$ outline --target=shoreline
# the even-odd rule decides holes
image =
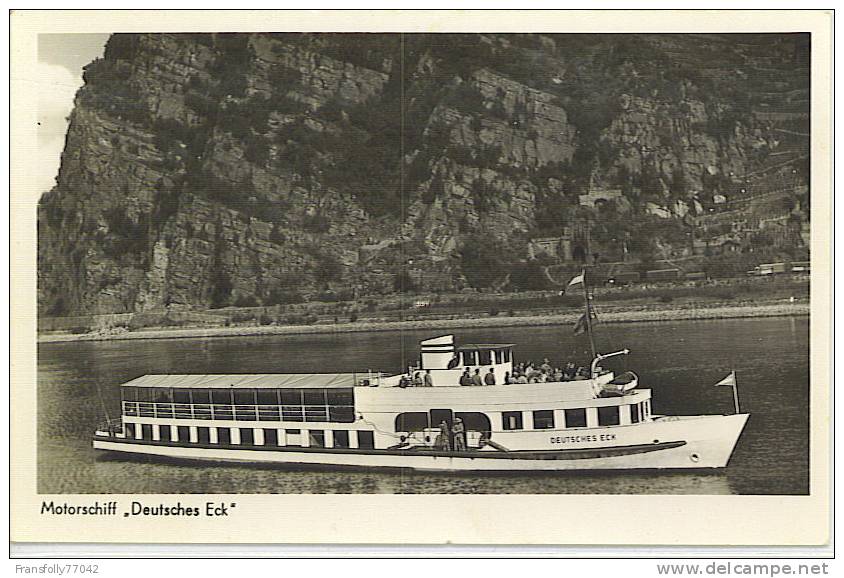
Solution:
[[[147,339],[178,339],[275,335],[296,335],[392,331],[430,329],[444,329],[525,326],[542,326],[574,324],[580,316],[580,312],[551,315],[492,316],[479,318],[429,319],[398,321],[363,321],[316,325],[288,325],[170,328],[162,328],[119,332],[107,330],[83,334],[43,334],[38,336],[37,343],[45,343]],[[753,318],[788,316],[809,316],[811,307],[808,302],[720,305],[709,307],[697,307],[610,311],[602,313],[600,318],[601,324]]]

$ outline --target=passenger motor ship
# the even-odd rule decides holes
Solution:
[[[600,367],[602,360],[628,351],[595,356],[587,374],[575,380],[534,383],[505,383],[505,376],[513,376],[513,344],[472,344],[457,346],[451,334],[422,341],[419,365],[405,373],[170,375],[145,375],[121,385],[122,416],[96,430],[92,444],[97,449],[182,459],[336,466],[385,467],[461,471],[538,471],[661,468],[725,468],[749,415],[737,412],[733,415],[666,416],[651,413],[651,390],[639,387],[638,377],[629,372],[620,376]],[[471,386],[459,385],[465,368],[494,376],[495,385]],[[424,386],[414,386],[411,378],[417,372],[429,375]]]

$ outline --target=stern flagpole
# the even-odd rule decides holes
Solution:
[[[735,371],[733,371],[733,381],[732,386],[734,397],[735,413],[738,414],[740,413],[739,397],[737,391],[737,383]]]
[[[740,414],[739,396],[738,398],[737,386],[736,373],[734,370],[726,377],[714,385],[717,386],[730,386],[733,391],[733,395],[735,414]]]

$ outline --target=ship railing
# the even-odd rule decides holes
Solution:
[[[114,437],[118,434],[123,434],[123,421],[119,418],[108,418],[97,425],[97,431],[108,433],[109,437]]]
[[[218,404],[189,404],[166,402],[139,402],[123,401],[123,415],[130,417],[144,417],[174,419],[246,421],[346,422],[354,422],[354,405],[334,405],[330,404],[316,405]]]

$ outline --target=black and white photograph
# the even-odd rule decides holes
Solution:
[[[261,30],[38,32],[36,65],[37,191],[30,201],[37,225],[34,306],[37,310],[34,472],[38,495],[80,495],[307,494],[811,496],[810,440],[819,420],[810,401],[810,278],[830,268],[813,255],[812,201],[829,207],[832,189],[813,190],[813,60],[817,46],[809,29],[686,32],[560,31],[288,31],[281,17]]]

